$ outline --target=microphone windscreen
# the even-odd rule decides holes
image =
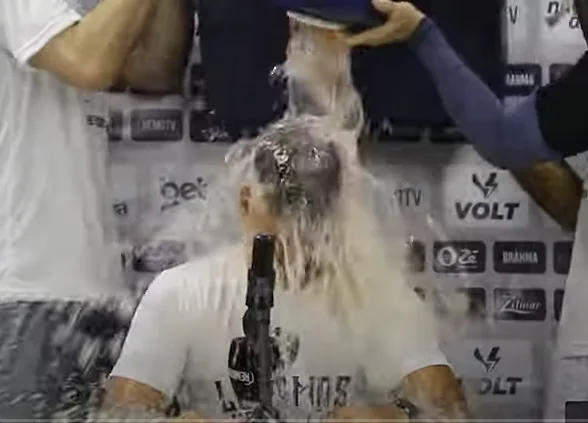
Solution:
[[[254,238],[252,254],[251,269],[253,274],[259,277],[271,277],[274,271],[273,268],[274,253],[275,247],[275,238],[270,235],[259,234]]]

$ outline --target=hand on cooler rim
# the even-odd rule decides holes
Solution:
[[[388,0],[372,0],[373,7],[387,17],[385,24],[351,36],[346,37],[347,44],[353,47],[362,45],[367,46],[377,46],[394,42],[398,42],[405,41],[412,36],[425,16],[422,12],[409,2],[400,2]]]

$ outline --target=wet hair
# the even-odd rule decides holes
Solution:
[[[295,119],[290,121],[285,120],[270,127],[257,138],[253,160],[253,166],[258,182],[264,189],[264,195],[271,212],[280,217],[303,216],[313,221],[323,218],[334,207],[341,193],[342,179],[342,166],[340,154],[334,142],[323,138],[316,128],[304,121]]]

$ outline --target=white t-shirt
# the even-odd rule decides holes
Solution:
[[[547,388],[547,405],[545,413],[545,419],[563,419],[566,401],[588,401],[588,308],[586,304],[588,297],[588,234],[588,201],[583,199],[580,207],[574,242],[570,269],[566,282],[561,318],[558,328],[556,346],[553,357],[550,378]]]
[[[112,208],[107,189],[107,173],[106,136],[97,137],[90,131],[85,114],[84,93],[65,85],[47,72],[34,69],[27,64],[30,58],[57,34],[81,19],[65,0],[9,0],[0,3],[0,301],[19,299],[32,300],[68,299],[81,300],[114,295],[122,285],[120,262],[113,244]]]
[[[238,248],[221,251],[162,273],[150,286],[137,309],[119,359],[112,372],[112,376],[124,377],[147,385],[163,393],[169,398],[175,395],[183,411],[199,411],[209,418],[243,418],[252,405],[232,388],[228,367],[229,349],[232,338],[243,336],[242,321],[245,305],[247,266]],[[293,294],[276,289],[271,329],[279,350],[278,370],[274,374],[274,401],[285,417],[292,419],[316,418],[336,406],[384,402],[405,375],[429,365],[448,365],[435,340],[425,341],[426,348],[415,348],[415,344],[403,339],[380,322],[373,326],[373,332],[364,338],[378,339],[367,356],[363,337],[352,337],[327,310],[322,300],[310,294]],[[404,320],[400,322],[413,332],[418,330],[418,322],[410,318]],[[244,369],[240,375],[245,384],[252,376]],[[394,363],[391,356],[402,357]]]

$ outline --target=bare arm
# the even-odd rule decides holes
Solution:
[[[403,381],[402,388],[402,393],[405,398],[417,406],[424,418],[436,421],[443,421],[457,419],[463,420],[470,418],[461,384],[456,377],[452,370],[447,366],[428,366],[412,373],[406,376]]]
[[[103,0],[75,25],[68,28],[56,36],[31,58],[30,64],[38,68],[46,70],[71,85],[85,89],[102,90],[110,87],[117,81],[128,58],[152,16],[157,0]]]
[[[106,389],[106,395],[104,401],[105,408],[122,406],[131,407],[141,407],[159,412],[163,415],[165,408],[165,398],[164,394],[149,386],[126,378],[118,377],[113,377],[107,382]]]
[[[461,385],[450,368],[444,365],[436,365],[426,367],[411,373],[403,379],[401,394],[403,399],[408,401],[410,405],[395,404],[368,406],[356,406],[339,408],[333,412],[331,418],[335,420],[386,421],[407,421],[418,420],[443,422],[454,420],[466,420],[470,419]],[[415,410],[407,410],[406,408],[415,408]]]
[[[166,402],[164,394],[149,386],[132,380],[120,377],[113,377],[107,382],[106,389],[106,395],[103,404],[94,419],[95,421],[120,420],[125,418],[142,419],[149,419],[149,421],[154,421],[159,418],[159,421],[172,422],[176,420],[190,421],[197,422],[206,420],[200,413],[192,412],[184,414],[175,419],[169,419],[165,418],[165,412]]]
[[[526,169],[513,171],[512,174],[522,188],[534,199],[536,203],[566,231],[575,232],[578,214],[583,193],[583,184],[581,180],[566,162],[561,162],[550,162],[540,163]]]
[[[186,0],[166,0],[158,3],[155,9],[154,16],[137,46],[132,53],[124,69],[119,88],[128,87],[136,91],[151,93],[181,93],[184,71],[191,51],[194,34],[194,11]]]

